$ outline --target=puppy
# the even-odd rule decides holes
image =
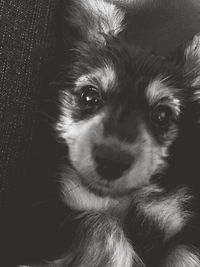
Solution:
[[[70,41],[67,48],[70,55],[55,84],[60,93],[60,115],[56,125],[56,130],[59,137],[68,147],[68,162],[62,166],[60,185],[63,201],[71,210],[75,228],[75,235],[62,258],[46,266],[100,267],[165,266],[177,267],[188,266],[200,266],[200,244],[198,206],[197,173],[198,165],[192,157],[193,151],[198,145],[193,142],[199,131],[198,113],[200,98],[200,37],[196,36],[192,41],[177,49],[171,57],[163,58],[130,44],[124,37],[123,32],[126,27],[125,12],[112,1],[100,0],[82,0],[78,1],[70,1],[67,13]]]

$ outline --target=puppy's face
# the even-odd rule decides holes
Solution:
[[[173,70],[173,66],[166,63],[161,59],[150,55],[145,52],[128,47],[124,47],[122,43],[96,49],[92,47],[81,47],[71,68],[66,85],[66,90],[63,91],[61,99],[62,107],[62,113],[57,128],[69,148],[69,158],[82,183],[92,190],[111,195],[123,194],[139,185],[148,183],[152,176],[163,171],[167,166],[167,161],[170,147],[177,135],[179,122],[184,104],[184,91],[178,86],[176,74]]]
[[[132,189],[142,184],[148,184],[152,177],[163,172],[167,166],[170,148],[177,136],[179,125],[189,92],[188,88],[199,86],[199,66],[200,46],[198,37],[180,51],[173,56],[171,62],[152,55],[142,50],[134,48],[124,40],[122,33],[125,27],[126,15],[122,9],[109,1],[84,0],[79,1],[70,1],[69,10],[67,18],[69,24],[72,28],[72,39],[70,45],[73,49],[71,63],[64,69],[61,87],[62,91],[60,98],[61,106],[61,114],[56,127],[60,135],[69,148],[69,159],[81,183],[92,191],[107,195],[116,195],[125,194]]]

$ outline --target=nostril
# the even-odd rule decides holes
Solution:
[[[98,166],[101,166],[103,168],[107,168],[109,166],[108,159],[102,158],[101,156],[97,155],[95,156],[95,160]]]
[[[133,161],[129,162],[124,162],[120,161],[120,159],[118,160],[110,158],[105,158],[107,159],[100,157],[97,156],[95,159],[96,162],[98,166],[100,166],[102,168],[114,168],[114,167],[122,171],[124,171],[129,168],[132,162]]]
[[[96,146],[94,150],[94,157],[96,164],[96,169],[99,174],[104,178],[108,180],[113,180],[119,178],[126,171],[130,168],[133,163],[134,159],[131,155],[127,152],[104,146],[100,145],[102,146]]]

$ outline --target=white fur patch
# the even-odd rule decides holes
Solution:
[[[60,135],[60,137],[64,139],[69,146],[69,148],[71,144],[73,145],[75,141],[81,137],[81,142],[87,141],[92,136],[93,136],[93,140],[92,141],[96,139],[97,140],[101,137],[102,131],[102,126],[101,122],[103,117],[104,117],[104,113],[102,112],[95,116],[91,119],[87,121],[74,122],[74,121],[71,117],[69,111],[67,107],[65,109],[65,104],[63,100],[63,103],[61,111],[62,112],[59,120],[57,124],[56,125],[56,129]],[[77,150],[72,153],[78,153],[81,152]]]
[[[111,267],[127,267],[138,266],[142,267],[145,266],[140,258],[129,243],[126,238],[122,235],[118,241],[117,243],[115,239],[115,233],[112,234],[114,235],[109,235],[107,241],[107,250],[112,251],[112,256],[113,254],[110,264]]]
[[[185,188],[180,188],[175,193],[171,194],[164,198],[162,197],[158,197],[150,201],[146,202],[140,198],[138,201],[138,205],[142,212],[157,223],[162,231],[164,229],[165,236],[165,240],[167,240],[177,233],[181,231],[192,215],[186,210],[184,210],[185,205],[189,203],[192,197],[188,194]]]
[[[200,84],[200,70],[198,76],[195,78],[195,80],[192,82],[192,85],[193,87],[199,87]],[[200,63],[199,63],[200,64]],[[200,66],[200,65],[199,66]],[[200,94],[200,93],[199,93]],[[200,97],[199,98],[200,98]]]
[[[184,52],[186,60],[185,60],[186,62],[184,67],[186,73],[192,73],[196,76],[192,82],[192,84],[190,84],[194,87],[198,87],[200,84],[200,69],[199,71],[200,63],[200,34],[197,34],[186,48]]]
[[[188,247],[184,245],[180,245],[176,247],[173,250],[161,266],[166,267],[199,267],[200,265],[200,250],[191,246],[192,247]]]
[[[187,48],[185,51],[186,60],[190,58],[191,56],[195,56],[198,61],[200,60],[200,34],[196,34],[191,43]]]
[[[175,89],[165,84],[165,79],[159,78],[157,78],[150,83],[146,89],[146,98],[150,105],[152,106],[160,101],[164,100],[164,103],[169,105],[174,110],[176,115],[180,114],[181,102],[178,98],[176,98],[172,92],[179,89]]]
[[[113,64],[105,63],[103,67],[93,70],[92,72],[85,75],[83,75],[80,77],[78,79],[75,83],[76,88],[74,89],[76,90],[80,90],[80,88],[87,85],[91,85],[95,86],[100,87],[105,91],[112,90],[117,82],[117,76],[113,66],[111,65]]]
[[[200,90],[196,90],[193,95],[193,99],[191,99],[195,102],[198,102],[200,105]],[[198,81],[200,85],[200,76],[199,78],[199,81]]]
[[[66,172],[62,174],[61,183],[61,189],[63,197],[64,202],[68,205],[77,210],[107,210],[111,203],[117,205],[115,204],[118,204],[113,202],[115,201],[107,197],[102,197],[98,196],[91,192],[85,187],[81,185],[81,184],[72,172],[66,171]]]

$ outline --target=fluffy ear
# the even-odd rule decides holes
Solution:
[[[75,42],[83,41],[96,43],[96,44],[100,45],[104,44],[109,37],[115,37],[121,32],[123,28],[124,12],[112,2],[109,2],[105,0],[70,0],[68,5],[67,3],[67,8],[65,16],[67,21],[68,26],[70,27],[73,33],[71,35]]]
[[[182,45],[176,49],[174,53],[170,56],[170,61],[171,61],[178,67],[179,67],[188,83],[189,86],[194,87],[199,87],[200,89],[200,34],[198,34],[193,37],[193,39]]]
[[[171,55],[170,59],[180,70],[182,78],[183,76],[184,84],[189,87],[194,89],[191,91],[193,92],[192,101],[198,104],[200,109],[200,32],[199,34],[195,35],[192,40],[191,40],[177,48],[173,54]]]

